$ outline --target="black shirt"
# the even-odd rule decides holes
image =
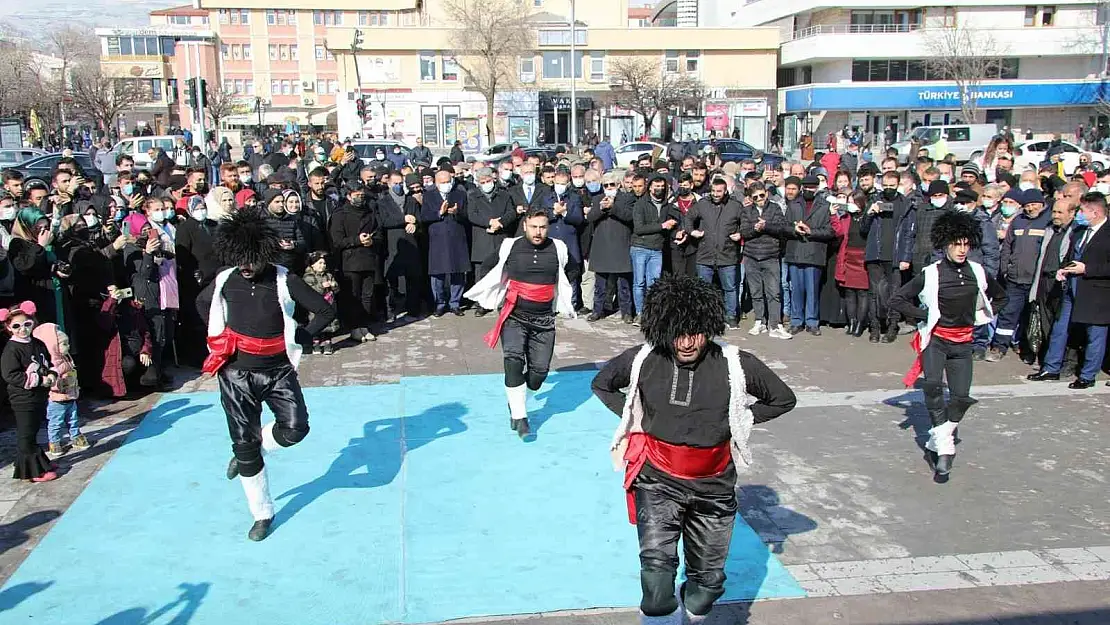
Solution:
[[[1041,270],[1042,275],[1054,275],[1061,265],[1060,258],[1060,250],[1063,241],[1068,232],[1068,227],[1057,227],[1053,226],[1053,233],[1043,254],[1044,259]]]
[[[504,266],[504,274],[509,280],[539,285],[557,285],[559,273],[559,260],[557,250],[552,239],[548,238],[538,246],[534,245],[524,236],[513,243]],[[522,312],[551,313],[555,302],[536,302],[522,298],[517,301],[516,308]]]
[[[710,342],[699,360],[692,363],[680,364],[658,349],[648,355],[640,372],[638,387],[644,412],[642,424],[644,432],[667,443],[704,448],[714,447],[731,439],[729,420],[730,387],[727,361],[720,345]],[[747,393],[756,399],[750,406],[755,423],[764,423],[793,409],[797,400],[791,389],[761,361],[750,353],[740,350],[739,357],[744,373]],[[592,386],[594,392],[611,411],[620,416],[627,397],[623,391],[630,383],[632,364],[641,347],[633,347],[607,363],[594,379]],[[717,477],[682,482],[702,491],[725,492],[735,487],[735,468],[731,462],[725,472]],[[676,480],[653,467],[648,462],[644,471],[661,479]]]
[[[284,316],[277,293],[277,273],[274,265],[269,265],[259,274],[249,281],[237,271],[232,271],[222,289],[228,328],[240,334],[258,338],[272,338],[284,335]],[[290,295],[297,304],[315,315],[297,338],[298,343],[305,343],[325,328],[335,318],[335,309],[322,296],[306,284],[300,276],[290,273],[286,277]],[[229,359],[227,366],[245,370],[264,370],[290,363],[285,352],[270,356],[259,356],[238,352]],[[207,323],[215,281],[198,298],[198,305],[202,317]]]
[[[956,264],[946,257],[938,265],[938,300],[940,311],[938,326],[953,328],[975,326],[975,315],[978,299],[978,283],[969,263]],[[906,284],[892,296],[889,306],[908,318],[920,321],[928,320],[928,311],[916,305],[919,295],[924,287],[925,281],[924,272],[919,272],[912,281]],[[987,293],[994,311],[1000,311],[1005,304],[1006,298],[1005,289],[991,276],[987,274]]]
[[[10,338],[7,342],[0,357],[0,373],[7,384],[9,402],[13,408],[25,409],[46,405],[49,389],[41,384],[30,389],[25,388],[27,380],[26,372],[32,363],[37,363],[40,378],[52,369],[51,359],[45,344],[36,338],[32,337],[26,342]]]

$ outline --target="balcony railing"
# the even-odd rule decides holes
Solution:
[[[828,25],[816,25],[793,32],[790,38],[791,41],[827,34],[876,34],[907,33],[923,29],[923,24],[830,24]]]

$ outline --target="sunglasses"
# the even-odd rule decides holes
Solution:
[[[759,201],[764,199],[768,196],[765,194],[754,194],[750,197],[754,200]]]
[[[616,183],[605,183],[604,182],[603,187],[608,188],[614,188],[618,186],[618,184]]]
[[[34,325],[34,321],[30,320],[27,320],[21,323],[13,323],[8,326],[12,331],[20,329],[31,329]]]

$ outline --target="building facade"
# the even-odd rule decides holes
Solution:
[[[934,0],[926,6],[904,6],[871,0],[749,0],[733,12],[710,11],[722,26],[778,26],[782,40],[778,81],[780,121],[786,149],[802,134],[814,136],[820,145],[825,134],[850,125],[881,134],[888,125],[902,136],[913,126],[959,122],[989,122],[1041,136],[1054,132],[1070,133],[1081,124],[1106,126],[1100,94],[1104,92],[1106,16],[1098,2],[1075,0],[1025,5],[1003,0]],[[960,90],[934,59],[949,55],[975,56],[989,49],[997,60],[968,90],[979,106],[975,120],[962,119]],[[715,0],[700,0],[715,7]]]

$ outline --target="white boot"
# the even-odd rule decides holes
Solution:
[[[684,608],[680,605],[671,614],[660,616],[650,616],[640,613],[640,625],[683,625]]]
[[[515,387],[505,387],[511,418],[515,420],[527,419],[527,397],[528,389],[525,383]]]
[[[265,466],[259,473],[252,477],[239,476],[242,485],[247,499],[248,506],[255,522],[274,518],[274,504],[270,495],[267,474]]]
[[[946,421],[945,423],[935,426],[929,430],[930,437],[925,445],[927,449],[936,453],[941,456],[948,455],[955,455],[956,451],[955,446],[955,433],[957,426],[956,422]]]
[[[274,436],[273,432],[276,422],[270,422],[262,426],[261,430],[262,444],[262,449],[264,454],[273,452],[282,448],[281,444],[278,444]]]
[[[695,615],[688,610],[684,610],[685,614],[685,618],[684,623],[688,625],[700,625],[705,622],[708,617],[708,614],[704,615]]]

